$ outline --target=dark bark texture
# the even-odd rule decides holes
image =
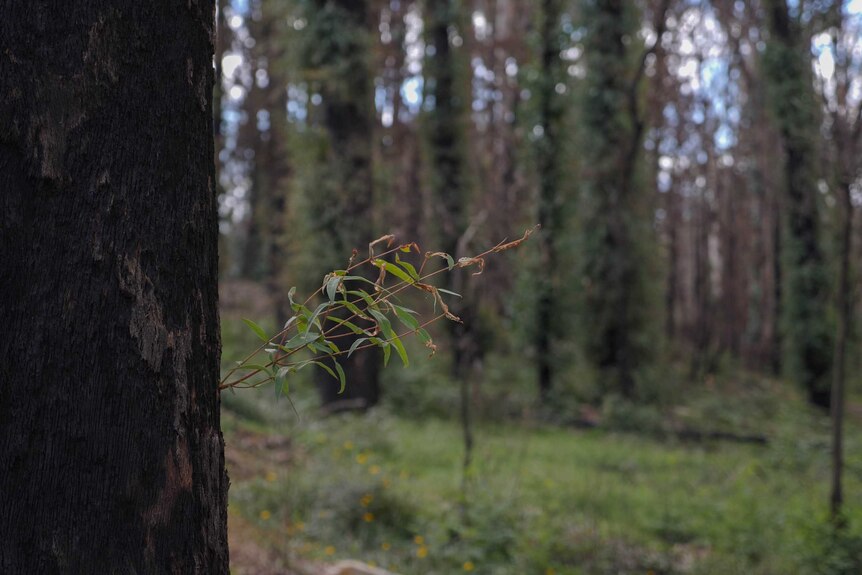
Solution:
[[[91,1],[6,0],[0,6],[0,339],[0,573],[227,573],[226,510],[227,481],[219,422],[218,369],[217,232],[211,92],[213,84],[213,0],[180,2],[123,0]]]

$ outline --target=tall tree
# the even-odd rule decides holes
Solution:
[[[852,265],[854,213],[853,186],[861,174],[862,164],[859,153],[862,142],[862,98],[854,94],[852,87],[857,75],[853,72],[862,66],[862,57],[858,54],[859,35],[862,30],[862,19],[850,17],[843,2],[834,1],[826,13],[826,25],[831,42],[822,55],[831,65],[831,70],[825,70],[822,62],[818,61],[818,85],[823,109],[830,115],[828,125],[835,175],[834,179],[838,201],[838,258],[839,276],[837,290],[837,320],[830,408],[832,423],[832,480],[830,503],[833,520],[840,526],[843,521],[843,500],[844,435],[843,428],[848,341],[853,327],[854,306],[853,269]]]
[[[262,271],[274,303],[274,313],[277,325],[283,325],[291,313],[288,295],[285,262],[287,256],[285,248],[289,181],[291,170],[288,154],[287,90],[286,17],[283,4],[269,0],[254,0],[248,29],[255,42],[250,52],[253,82],[246,102],[249,121],[245,128],[254,154],[250,164],[252,189],[257,199],[253,206],[254,212],[249,216],[258,222],[255,240],[259,242],[259,262],[253,261],[255,251],[247,249],[246,254]]]
[[[466,255],[467,246],[476,229],[468,222],[469,198],[464,170],[464,98],[458,88],[458,65],[450,37],[457,29],[459,3],[455,0],[427,0],[425,17],[426,25],[426,43],[433,47],[425,61],[426,97],[433,106],[425,118],[429,148],[430,186],[440,228],[439,237],[443,250],[457,259]],[[462,321],[450,323],[453,355],[452,373],[460,388],[460,406],[465,448],[464,466],[465,472],[471,462],[473,439],[471,417],[471,369],[482,353],[476,330],[477,318],[471,312],[467,303],[455,303],[452,308]],[[463,281],[464,274],[457,272],[451,275],[449,288],[463,295],[465,301],[473,301]]]
[[[543,0],[539,11],[538,34],[538,79],[536,88],[538,119],[540,135],[535,147],[539,183],[538,222],[541,226],[539,234],[539,245],[541,265],[537,288],[536,347],[539,394],[543,400],[547,400],[554,377],[554,357],[552,342],[562,335],[562,327],[557,319],[560,294],[560,279],[558,251],[558,241],[563,232],[562,225],[563,196],[561,190],[562,177],[561,152],[563,145],[565,104],[564,95],[566,78],[561,56],[562,48],[562,32],[561,27],[562,3],[558,0]]]
[[[588,326],[587,356],[597,370],[603,390],[629,397],[634,395],[636,371],[650,358],[650,348],[648,330],[650,310],[647,263],[651,256],[649,201],[639,190],[637,172],[645,121],[639,108],[639,91],[649,50],[638,59],[635,50],[640,17],[635,3],[619,0],[590,0],[585,2],[587,83],[582,116],[584,141],[583,156],[584,173],[583,232],[584,315]],[[662,38],[669,1],[662,0],[655,22],[656,38]]]
[[[0,15],[0,190],[0,400],[0,572],[14,573],[228,573],[226,530],[227,481],[219,421],[219,332],[217,302],[217,225],[212,113],[214,2],[69,1],[62,5],[36,0],[3,3]]]
[[[310,212],[303,216],[312,219],[313,233],[326,238],[327,246],[318,263],[315,277],[320,277],[328,271],[344,266],[353,249],[364,250],[372,239],[374,218],[374,183],[372,155],[375,121],[373,107],[373,78],[369,66],[370,21],[368,0],[314,0],[309,3],[303,65],[319,91],[321,120],[325,142],[322,154],[322,186],[312,191],[309,198]],[[347,390],[340,396],[337,382],[323,378],[319,382],[323,404],[368,406],[377,403],[380,393],[379,377],[380,361],[375,349],[353,355],[342,363],[348,378]]]
[[[786,354],[785,371],[804,388],[813,404],[827,408],[830,402],[829,377],[832,360],[832,339],[828,322],[829,280],[821,246],[817,183],[817,110],[811,70],[809,37],[785,0],[769,0],[765,5],[770,35],[764,57],[764,72],[769,85],[770,101],[782,137],[784,149],[785,233],[784,249],[786,295],[782,302]]]

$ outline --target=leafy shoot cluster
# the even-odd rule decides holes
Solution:
[[[242,320],[264,342],[223,376],[218,390],[252,388],[274,382],[276,395],[289,394],[288,377],[311,365],[323,370],[338,381],[342,393],[348,381],[340,360],[362,350],[376,346],[382,350],[387,366],[393,349],[406,367],[410,360],[401,339],[411,335],[418,336],[433,356],[438,348],[426,328],[438,320],[462,321],[450,309],[443,296],[460,297],[457,293],[432,285],[429,281],[435,276],[461,268],[475,268],[473,275],[482,274],[487,256],[519,247],[538,227],[527,230],[521,238],[510,242],[504,241],[475,256],[458,258],[444,252],[426,252],[417,266],[409,261],[422,252],[416,242],[395,245],[395,235],[385,235],[369,243],[367,257],[357,262],[358,251],[354,250],[345,269],[334,270],[324,276],[321,287],[303,302],[295,301],[296,287],[289,289],[288,297],[293,314],[278,332],[271,335],[251,319]],[[418,290],[432,300],[434,310],[427,318],[399,303],[407,290]],[[382,245],[385,251],[374,253]],[[445,265],[434,266],[436,260]]]

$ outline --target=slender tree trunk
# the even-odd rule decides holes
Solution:
[[[217,220],[213,140],[213,1],[181,2],[124,0],[51,2],[5,2],[0,10],[0,232],[0,564],[1,573],[227,573],[226,498],[228,487],[219,422],[219,330],[217,300]]]
[[[426,59],[427,80],[431,86],[427,93],[434,99],[434,111],[425,118],[428,137],[431,168],[431,189],[440,224],[440,238],[444,251],[457,259],[463,256],[473,232],[469,230],[467,215],[469,202],[464,171],[464,99],[457,90],[457,65],[449,37],[450,28],[458,24],[458,2],[451,0],[428,0],[426,4],[426,42],[434,47],[434,54]],[[452,377],[459,384],[460,400],[460,412],[464,445],[462,493],[463,512],[466,519],[466,492],[474,442],[472,424],[472,385],[473,365],[479,362],[483,351],[477,340],[477,317],[471,311],[471,304],[477,300],[465,285],[462,271],[449,278],[449,288],[463,295],[463,299],[451,306],[453,312],[461,317],[461,323],[450,323],[453,356],[452,361]]]
[[[553,342],[560,334],[559,326],[555,318],[559,305],[558,236],[561,231],[563,201],[561,193],[560,141],[563,128],[564,103],[561,94],[557,93],[557,85],[565,82],[561,57],[560,22],[562,9],[559,0],[543,0],[541,7],[539,58],[538,103],[539,124],[542,129],[541,139],[535,145],[537,158],[539,183],[538,218],[541,228],[538,235],[541,266],[537,284],[536,335],[537,376],[540,399],[547,403],[553,385],[554,373],[554,361]]]
[[[672,342],[676,339],[677,332],[676,328],[679,284],[680,252],[679,239],[682,220],[679,205],[679,195],[675,188],[675,181],[666,193],[668,220],[668,261],[667,282],[665,296],[665,333],[668,340]]]
[[[842,475],[843,471],[843,430],[845,383],[846,349],[850,322],[853,309],[850,276],[850,256],[852,249],[853,208],[850,182],[843,182],[841,186],[841,209],[843,220],[841,225],[838,300],[838,320],[834,359],[830,409],[832,422],[832,479],[830,504],[833,521],[840,524],[843,502]]]

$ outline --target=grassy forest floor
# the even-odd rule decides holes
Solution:
[[[484,392],[486,421],[477,426],[474,465],[463,482],[461,431],[453,408],[457,390],[440,391],[451,382],[429,378],[443,357],[407,370],[389,368],[386,384],[391,397],[369,414],[320,417],[309,382],[300,380],[291,388],[299,419],[285,398],[276,401],[271,387],[224,394],[223,413],[231,487],[229,512],[233,574],[314,573],[317,567],[348,557],[404,574],[492,573],[497,574],[764,574],[853,573],[851,561],[862,553],[862,417],[858,403],[852,404],[848,423],[846,488],[849,529],[837,543],[826,526],[829,459],[827,418],[810,410],[787,384],[746,374],[693,385],[684,398],[660,407],[607,406],[586,418],[600,426],[581,430],[560,417],[552,425],[526,408],[513,417],[519,393],[506,394],[494,385],[520,388],[526,398],[533,389],[489,372]],[[252,345],[231,314],[223,314],[226,360]]]

